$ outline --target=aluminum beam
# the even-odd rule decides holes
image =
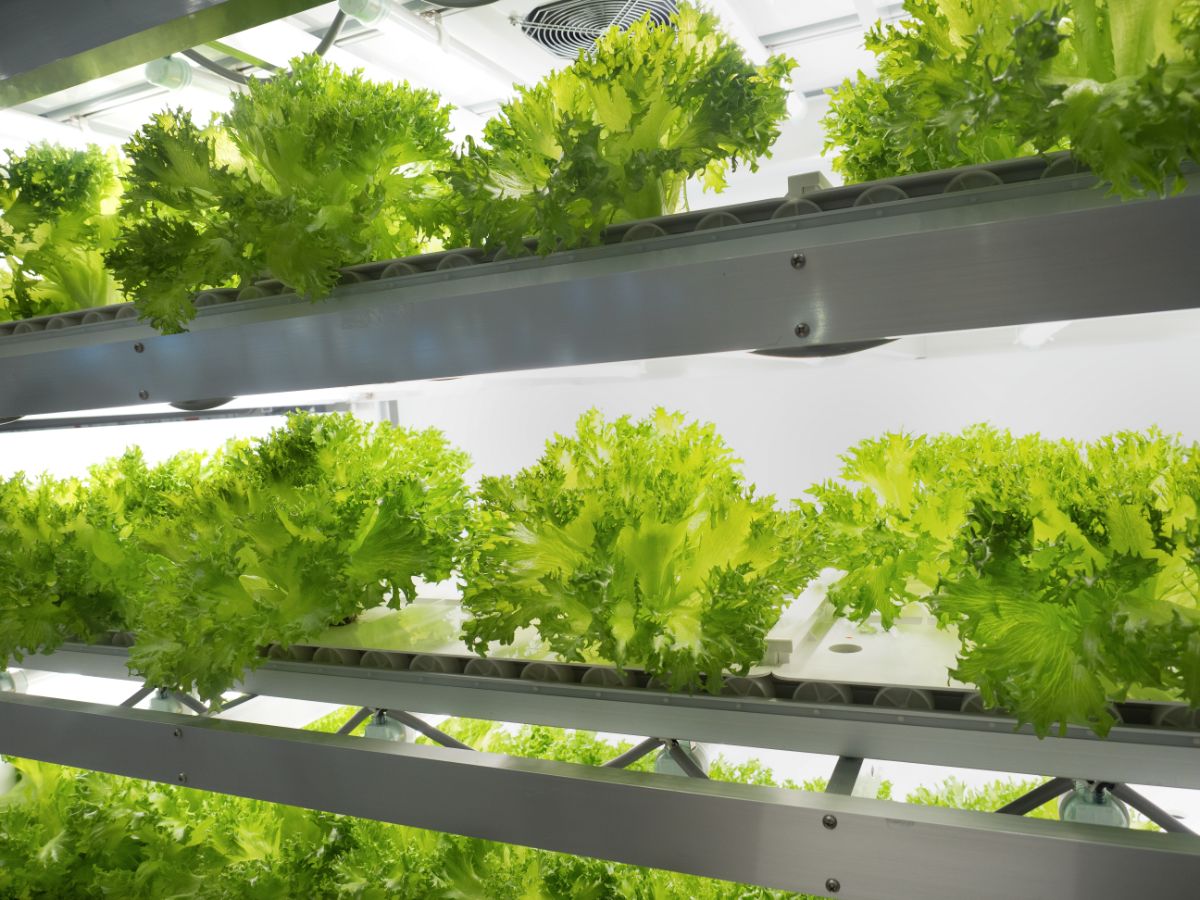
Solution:
[[[353,408],[349,402],[335,403],[206,409],[185,411],[167,411],[155,413],[115,413],[102,415],[23,419],[7,422],[0,422],[0,436],[6,433],[152,424],[224,419],[284,416],[299,412],[326,413],[348,412]]]
[[[0,696],[0,751],[14,755],[406,825],[851,900],[961,900],[965,891],[978,900],[1038,897],[1123,900],[1151,891],[1164,898],[1189,896],[1200,876],[1200,840],[1191,837],[897,804],[888,802],[526,759],[7,694]]]
[[[2,6],[3,25],[0,29],[0,107],[10,106],[43,96],[319,5],[315,0],[107,0],[57,0],[52,5],[42,0],[10,0]]]
[[[498,678],[272,661],[247,674],[239,689],[266,696],[475,718],[854,757],[1200,789],[1200,733],[1162,728],[1116,727],[1103,740],[1084,728],[1071,726],[1066,737],[1037,738],[1029,729],[1016,730],[1014,721],[993,716],[809,703],[782,700],[682,694]],[[27,668],[133,680],[125,666],[126,652],[115,648],[88,648],[28,657],[21,665]]]
[[[131,319],[0,338],[0,416],[418,379],[726,351],[807,347],[934,332],[1191,308],[1200,305],[1200,254],[1194,253],[1193,224],[1200,219],[1200,183],[1176,198],[1119,203],[1094,187],[1089,177],[1068,177],[856,207],[529,259],[482,263],[341,287],[330,301],[309,305],[284,296],[202,309],[190,333],[162,336]]]

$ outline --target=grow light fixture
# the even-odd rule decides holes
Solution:
[[[1019,327],[1017,335],[1016,343],[1024,347],[1035,349],[1039,348],[1051,340],[1058,333],[1070,325],[1071,321],[1056,321],[1031,324]]]
[[[193,77],[191,65],[183,58],[176,56],[168,56],[149,61],[144,68],[144,76],[150,84],[173,91],[180,90],[189,86],[192,82]]]

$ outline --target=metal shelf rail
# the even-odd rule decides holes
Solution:
[[[300,302],[276,283],[250,288],[244,301],[216,291],[196,299],[202,307],[189,333],[162,336],[135,320],[129,306],[0,327],[0,417],[472,374],[724,351],[789,350],[953,330],[1190,308],[1199,304],[1200,256],[1193,252],[1192,227],[1200,218],[1200,177],[1174,198],[1123,202],[1107,195],[1089,175],[1037,160],[905,178],[624,226],[604,246],[540,256],[486,259],[476,251],[455,251],[349,268],[345,284],[323,303]]]
[[[512,669],[464,664],[462,658],[431,654],[415,655],[405,668],[378,668],[351,657],[339,665],[332,654],[319,654],[316,662],[269,660],[247,674],[237,689],[258,695],[638,735],[657,734],[706,742],[856,757],[1200,789],[1200,729],[1146,724],[1117,726],[1103,739],[1084,727],[1070,725],[1064,736],[1041,739],[1009,718],[959,709],[915,710],[872,705],[869,685],[857,688],[862,702],[834,703],[748,695],[678,694],[646,687],[614,686],[614,680],[561,680],[560,665],[513,663]],[[127,650],[117,647],[69,645],[50,655],[28,657],[23,664],[30,669],[138,681],[127,669]]]
[[[638,755],[674,741],[663,733],[673,720],[655,705],[644,720],[654,738],[601,768],[472,752],[453,740],[438,748],[228,721],[206,714],[190,716],[11,694],[0,694],[0,751],[47,761],[413,826],[828,896],[856,898],[913,897],[959,900],[967,883],[974,898],[1077,897],[1125,900],[1151,884],[1161,896],[1186,896],[1200,871],[1200,838],[1186,833],[1155,834],[1093,825],[1028,820],[1017,816],[922,807],[850,796],[859,757],[842,758],[825,794],[713,782],[706,778],[622,771]],[[318,682],[336,683],[340,677],[314,673]],[[366,689],[372,711],[381,695]],[[150,692],[143,686],[127,702],[134,702]],[[401,720],[419,723],[402,711]]]

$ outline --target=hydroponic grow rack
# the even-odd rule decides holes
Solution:
[[[764,667],[752,678],[730,679],[722,696],[673,695],[636,676],[628,683],[603,666],[563,666],[550,659],[468,661],[461,654],[416,646],[358,650],[325,645],[266,662],[242,682],[247,693],[335,702],[406,714],[432,712],[646,735],[645,753],[684,739],[836,754],[840,759],[825,795],[621,771],[629,755],[601,768],[477,754],[458,745],[431,748],[224,721],[187,697],[199,716],[127,709],[156,687],[144,684],[120,707],[0,694],[0,752],[463,834],[837,897],[961,898],[1189,896],[1200,879],[1200,837],[1186,833],[1157,834],[1002,815],[915,807],[848,796],[864,757],[1126,782],[1200,788],[1200,723],[1182,706],[1128,702],[1106,740],[1080,728],[1043,740],[977,708],[968,691],[886,683],[833,684]],[[902,335],[1200,307],[1200,260],[1193,232],[1200,219],[1200,177],[1174,198],[1120,202],[1060,157],[915,176],[622,226],[601,247],[540,257],[488,259],[470,250],[351,267],[331,300],[314,306],[265,283],[243,298],[209,291],[189,334],[159,336],[118,307],[7,325],[0,336],[0,417],[156,402],[190,402],[267,392],[733,350],[811,354]],[[71,646],[26,662],[30,668],[130,679],[121,646]],[[901,689],[930,697],[924,709],[879,699]]]

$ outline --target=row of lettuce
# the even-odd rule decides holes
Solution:
[[[828,602],[849,619],[889,628],[908,604],[923,604],[962,640],[955,678],[978,686],[988,706],[1006,708],[1040,732],[1077,722],[1103,733],[1113,724],[1109,701],[1127,698],[1200,703],[1200,451],[1157,432],[1119,434],[1083,444],[974,427],[961,434],[924,437],[896,434],[863,441],[844,455],[842,474],[784,508],[745,482],[736,457],[712,428],[660,410],[641,421],[585,413],[573,434],[554,436],[536,462],[516,474],[467,483],[468,458],[436,432],[366,424],[348,415],[297,415],[263,439],[232,442],[216,453],[184,453],[150,466],[136,449],[92,468],[87,480],[14,477],[0,483],[0,660],[52,649],[69,637],[103,641],[112,630],[134,633],[129,666],[151,683],[218,700],[271,644],[309,643],[329,627],[380,605],[402,606],[416,595],[416,580],[458,579],[467,616],[461,637],[483,656],[531,629],[561,659],[643,669],[674,690],[721,690],[724,673],[744,673],[762,659],[765,639],[789,598],[830,567],[846,573],[828,589]]]
[[[202,288],[277,279],[304,296],[326,296],[346,265],[402,257],[441,247],[474,245],[524,254],[526,236],[537,238],[542,251],[596,242],[608,223],[672,212],[683,202],[684,181],[701,173],[707,186],[720,189],[730,168],[754,166],[773,144],[786,113],[786,79],[794,64],[782,55],[753,66],[710,14],[684,4],[668,26],[644,19],[623,32],[615,28],[598,41],[592,53],[524,88],[485,125],[484,142],[452,147],[449,107],[436,93],[402,84],[375,83],[311,56],[294,60],[290,69],[231,95],[232,110],[210,123],[197,123],[183,108],[154,115],[124,146],[124,158],[95,149],[80,153],[47,146],[34,147],[8,166],[5,257],[18,260],[7,295],[11,315],[23,316],[132,298],[145,318],[164,331],[180,330],[195,313],[188,294]]]
[[[246,287],[271,278],[313,299],[328,295],[346,265],[397,258],[442,247],[469,246],[523,255],[530,237],[540,252],[595,243],[609,224],[675,212],[686,204],[685,183],[698,177],[707,189],[721,190],[730,169],[756,167],[781,132],[793,60],[778,55],[755,67],[710,15],[684,3],[667,26],[646,20],[602,36],[591,52],[532,86],[520,88],[486,125],[482,141],[451,146],[449,108],[431,91],[373,83],[310,56],[232,96],[230,113],[200,124],[182,109],[157,114],[117,153],[35,145],[0,169],[0,319],[27,318],[133,299],[142,317],[164,331],[182,330],[195,314],[190,294],[207,287]],[[983,4],[960,0],[906,0],[902,22],[874,30],[868,39],[879,73],[859,76],[834,90],[824,125],[835,167],[851,182],[1069,149],[1125,196],[1177,188],[1188,160],[1200,160],[1200,0],[1010,0]]]
[[[16,759],[20,780],[14,790],[0,799],[0,897],[202,897],[262,900],[286,897],[327,898],[477,898],[481,900],[653,900],[682,897],[704,900],[816,900],[802,895],[432,832]],[[460,740],[483,751],[597,766],[630,748],[589,734],[528,725],[514,732],[482,722],[451,720],[439,726]],[[974,790],[952,780],[932,789],[919,789],[906,799],[911,803],[991,811],[1031,789],[1036,783],[1000,782]],[[783,782],[758,762],[735,764],[718,757],[710,766],[714,780],[821,791],[824,782]],[[332,731],[350,716],[349,709],[313,724],[317,730]],[[1036,817],[1054,818],[1051,807],[1034,811]],[[651,762],[645,757],[630,768],[646,771]],[[891,796],[885,781],[879,797]]]

